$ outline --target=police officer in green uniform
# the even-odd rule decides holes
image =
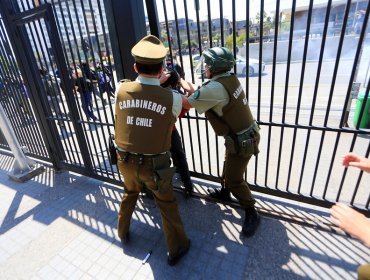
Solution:
[[[173,191],[172,180],[174,169],[170,167],[170,149],[172,128],[182,108],[181,95],[161,87],[159,80],[164,68],[164,59],[166,55],[166,49],[156,36],[149,35],[140,40],[132,49],[132,54],[135,60],[134,68],[139,77],[134,81],[121,83],[117,91],[115,110],[115,139],[118,151],[118,167],[124,178],[124,193],[118,216],[118,234],[124,246],[130,239],[129,229],[131,217],[135,207],[140,191],[145,187],[153,192],[155,201],[160,210],[164,234],[166,239],[168,251],[168,265],[174,265],[183,256],[187,253],[190,246],[190,241],[187,237],[180,217],[177,202]]]
[[[211,80],[206,82],[198,89],[194,90],[195,86],[183,80],[180,82],[185,90],[192,94],[188,99],[183,98],[183,107],[194,107],[200,114],[205,113],[216,134],[225,138],[226,151],[223,172],[221,180],[222,189],[209,189],[211,197],[221,200],[231,201],[230,192],[234,195],[245,209],[245,218],[242,229],[242,232],[247,236],[253,235],[259,223],[260,218],[254,206],[255,201],[247,183],[244,181],[244,174],[248,163],[251,157],[259,152],[258,145],[260,138],[258,126],[254,120],[243,89],[239,81],[235,75],[229,73],[235,64],[235,60],[232,53],[227,48],[221,47],[216,47],[204,51],[198,65],[205,70],[206,77]]]

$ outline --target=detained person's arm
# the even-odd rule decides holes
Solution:
[[[188,94],[188,96],[192,95],[195,91],[197,87],[196,85],[192,84],[192,83],[187,81],[182,78],[180,80],[180,85]]]

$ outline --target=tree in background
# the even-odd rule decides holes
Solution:
[[[274,29],[275,19],[270,16],[269,17],[265,11],[264,10],[263,17],[263,35],[269,35],[271,29]],[[260,15],[260,13],[258,12],[255,18],[255,21],[259,28],[261,18]]]
[[[241,32],[239,36],[236,36],[236,46],[239,47],[243,45],[246,41],[246,33],[245,30],[242,34]],[[227,48],[232,49],[233,49],[233,34],[230,34],[230,35],[226,37],[225,42]]]

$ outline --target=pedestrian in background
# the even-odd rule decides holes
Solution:
[[[170,158],[171,132],[177,117],[180,113],[182,104],[181,95],[170,90],[160,87],[159,79],[164,69],[164,59],[166,55],[166,49],[160,40],[154,36],[148,35],[141,40],[133,47],[131,52],[135,60],[134,68],[139,77],[134,81],[121,83],[117,91],[115,110],[115,139],[118,151],[118,167],[124,178],[124,193],[118,216],[118,235],[122,242],[123,246],[130,240],[130,222],[139,194],[144,186],[152,191],[157,205],[161,213],[163,230],[166,240],[168,251],[168,265],[175,265],[188,251],[190,247],[190,241],[185,234],[172,184],[172,177],[175,169],[170,167]]]
[[[61,92],[60,94],[61,89],[58,82],[57,78],[53,76],[48,74],[47,70],[44,68],[39,68],[41,79],[43,83],[44,89],[47,95],[47,98],[49,102],[52,113],[54,114],[56,118],[61,118],[62,116],[62,112],[60,108],[60,104],[61,100],[60,95],[61,97]],[[61,127],[65,127],[64,123],[62,120],[58,120],[57,124]]]
[[[346,205],[342,203],[338,203],[331,208],[331,221],[338,226],[343,230],[348,233],[352,236],[360,240],[370,247],[370,222],[366,216]],[[356,167],[370,174],[370,160],[364,157],[362,157],[354,153],[348,153],[343,156],[342,163],[345,167],[350,167],[348,166]],[[358,271],[358,279],[361,280],[370,279],[370,264],[367,264],[359,266]]]
[[[202,65],[200,69],[204,69],[206,76],[210,80],[206,82],[199,88],[195,90],[196,87],[189,82],[181,80],[182,87],[192,95],[189,98],[183,97],[183,106],[186,108],[194,107],[199,114],[205,114],[217,135],[225,138],[226,153],[221,181],[222,189],[209,189],[210,197],[230,202],[231,198],[230,193],[234,195],[245,210],[245,218],[242,228],[242,232],[247,236],[252,236],[257,228],[260,221],[260,217],[254,206],[255,200],[246,181],[244,179],[244,175],[249,161],[253,155],[257,155],[259,152],[258,146],[260,138],[258,126],[254,119],[250,109],[243,89],[237,77],[229,72],[235,66],[235,60],[233,55],[227,48],[221,47],[216,47],[204,51],[199,62]]]
[[[92,90],[93,85],[91,84],[90,80],[85,78],[82,71],[78,68],[77,68],[73,70],[73,76],[75,80],[75,86],[76,90],[80,93],[81,98],[82,108],[85,114],[87,119],[90,120],[96,121],[97,117],[93,114],[92,103],[92,94],[93,88]]]

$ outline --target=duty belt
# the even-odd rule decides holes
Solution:
[[[145,163],[153,163],[154,167],[158,163],[170,158],[170,156],[169,152],[167,152],[159,154],[141,154],[133,153],[126,151],[122,151],[118,150],[118,152],[121,158],[120,161],[124,162],[128,162],[129,160],[139,165],[141,165]]]
[[[248,133],[252,130],[258,127],[258,125],[256,121],[254,121],[252,125],[251,125],[247,128],[241,131],[236,133],[236,135],[241,135],[245,133]]]

